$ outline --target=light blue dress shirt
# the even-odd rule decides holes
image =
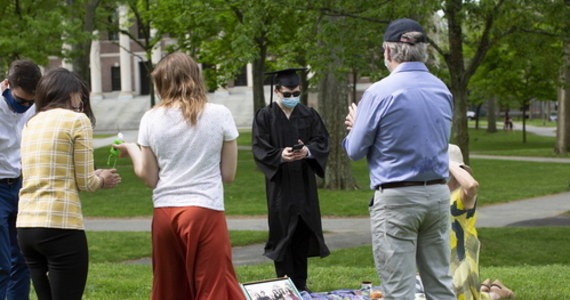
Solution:
[[[385,183],[407,181],[426,181],[448,177],[448,157],[447,152],[450,134],[453,106],[453,99],[449,90],[443,82],[430,73],[423,62],[404,62],[394,69],[389,76],[374,84],[366,90],[359,104],[353,126],[347,137],[343,141],[342,145],[351,160],[359,160],[366,156],[370,172],[371,189],[375,189],[380,185]]]

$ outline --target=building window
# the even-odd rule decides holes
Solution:
[[[147,61],[148,62],[139,62],[139,71],[140,77],[141,83],[140,81],[141,87],[140,94],[143,95],[149,95],[150,93],[150,80],[149,71],[151,67],[151,63]]]
[[[236,77],[234,81],[234,85],[237,86],[247,86],[247,67],[245,66],[240,69],[240,72]]]
[[[120,67],[118,66],[112,66],[111,69],[111,81],[112,91],[120,91],[121,89],[121,82]]]
[[[109,25],[110,23],[110,28],[108,32],[108,40],[110,40],[114,41],[119,40],[119,35],[118,31],[119,25],[119,19],[118,10],[115,9],[112,14],[109,15],[108,20]]]

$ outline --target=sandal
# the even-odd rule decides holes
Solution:
[[[486,278],[481,284],[480,291],[483,292],[490,292],[491,286],[491,280],[490,278]]]
[[[493,292],[497,294],[500,298],[501,299],[511,299],[515,296],[513,292],[508,288],[499,280],[496,280],[492,283],[491,288],[491,292]]]

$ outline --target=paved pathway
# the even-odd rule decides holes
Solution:
[[[486,206],[478,208],[478,227],[533,226],[547,225],[554,226],[570,226],[570,216],[558,216],[570,210],[570,192],[518,201],[509,203]],[[110,99],[94,101],[94,110],[98,119],[96,133],[111,133],[122,132],[126,141],[136,142],[138,123],[142,115],[147,108],[147,100],[143,98],[136,98],[128,102]],[[331,250],[370,244],[370,235],[369,220],[366,216],[359,218],[323,218],[323,227],[327,244]],[[85,222],[87,231],[150,231],[150,216],[140,218],[115,219],[107,218],[87,218]],[[223,103],[232,111],[238,127],[249,128],[251,120],[251,108],[239,105],[253,101],[243,101],[236,96],[223,97],[211,95],[210,102]],[[263,244],[233,248],[233,257],[235,265],[248,265],[271,261],[262,255],[263,251]],[[230,230],[251,230],[268,231],[266,216],[248,218],[228,217],[228,226]],[[546,163],[570,163],[570,159],[554,158],[502,157],[484,155],[472,155],[473,158],[534,161]],[[539,135],[554,136],[556,132],[551,128],[546,128],[527,126],[528,131]],[[111,137],[94,140],[94,147],[101,147],[110,145],[116,137]],[[134,263],[150,263],[150,259],[141,259]],[[364,199],[362,205],[367,205]]]
[[[570,158],[563,158],[541,157],[533,157],[511,156],[502,156],[486,155],[474,154],[470,154],[469,157],[472,158],[486,159],[499,160],[523,161],[537,162],[554,163],[570,163]]]
[[[523,227],[540,226],[570,226],[570,216],[559,217],[559,215],[570,210],[570,192],[501,204],[491,205],[478,208],[478,227],[494,227],[517,226]],[[325,235],[326,242],[330,249],[334,250],[370,244],[370,235],[369,220],[366,216],[358,218],[323,218],[322,222]],[[142,217],[140,218],[117,219],[105,218],[87,218],[85,222],[87,231],[150,231],[150,217]],[[271,261],[263,256],[263,244],[250,245],[252,246],[238,247],[233,249],[234,265],[248,265]],[[228,226],[230,230],[245,230],[264,231],[268,230],[266,218],[262,216],[250,218],[240,218],[228,217]],[[134,262],[139,263],[149,263],[149,259],[143,259]]]

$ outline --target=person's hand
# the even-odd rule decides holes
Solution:
[[[308,155],[308,149],[306,145],[305,145],[299,150],[295,151],[294,152],[292,147],[285,147],[282,152],[281,156],[283,160],[283,161],[290,162],[303,159]],[[303,141],[299,139],[297,142],[299,144],[304,144]]]
[[[304,145],[300,150],[296,151],[293,152],[295,160],[298,160],[303,159],[308,156],[309,152],[308,148],[302,140],[298,139],[297,143],[299,144],[303,144]]]
[[[121,182],[121,178],[116,169],[99,169],[95,172],[99,171],[98,177],[99,176],[102,180],[102,184],[101,188],[105,188],[107,189],[112,188],[119,184]]]
[[[112,147],[119,150],[119,158],[129,157],[129,147],[139,147],[134,143],[124,143],[124,142],[120,144],[112,144]]]
[[[351,130],[353,125],[357,110],[357,105],[354,103],[353,103],[348,107],[349,111],[346,117],[345,116],[345,120],[344,124],[347,126],[347,130]]]
[[[6,79],[1,82],[0,83],[0,94],[2,94],[5,90],[9,88],[9,83],[8,79]]]

